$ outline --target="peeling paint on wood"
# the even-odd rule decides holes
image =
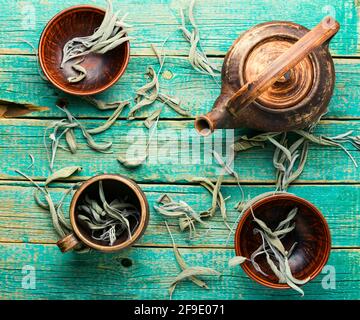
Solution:
[[[53,119],[64,116],[54,107],[55,100],[65,96],[39,77],[36,59],[26,40],[36,46],[41,32],[47,21],[59,11],[71,5],[78,4],[78,0],[51,1],[30,1],[37,16],[34,27],[24,26],[24,2],[0,0],[3,9],[0,13],[0,117],[21,116],[23,119],[0,119],[0,267],[0,299],[168,299],[168,285],[179,272],[162,218],[152,210],[148,231],[135,248],[116,254],[62,255],[55,245],[56,238],[53,232],[49,215],[34,204],[31,185],[13,173],[13,169],[22,169],[41,183],[49,173],[42,137],[45,126]],[[194,14],[199,24],[203,47],[213,63],[220,66],[227,50],[240,33],[257,24],[271,20],[290,20],[312,29],[326,14],[334,13],[342,28],[331,44],[331,53],[335,55],[336,87],[327,118],[317,129],[317,133],[333,136],[351,130],[360,135],[360,99],[359,0],[285,0],[260,2],[255,0],[242,1],[228,0],[199,0]],[[101,98],[107,101],[132,98],[136,89],[145,83],[144,73],[149,65],[158,68],[158,63],[150,47],[151,43],[161,46],[167,35],[173,33],[166,46],[167,59],[163,75],[160,79],[163,92],[182,98],[184,107],[190,110],[191,118],[186,119],[165,107],[159,127],[169,134],[170,148],[175,148],[180,133],[193,130],[193,118],[211,110],[220,89],[213,80],[194,71],[187,60],[189,48],[180,31],[176,31],[180,22],[177,10],[179,0],[123,0],[114,4],[124,12],[130,12],[129,20],[135,27],[131,62],[123,78]],[[360,173],[342,150],[311,146],[308,163],[298,185],[291,187],[290,191],[313,202],[324,214],[331,228],[333,248],[329,263],[337,272],[336,290],[324,290],[321,284],[323,274],[305,287],[306,299],[360,299],[360,240],[359,236],[360,188]],[[141,183],[149,199],[151,207],[160,194],[169,193],[175,198],[184,200],[199,210],[210,205],[211,197],[203,188],[189,184],[188,180],[194,177],[217,178],[216,164],[174,164],[163,154],[158,158],[165,163],[149,164],[130,172],[121,167],[116,160],[117,154],[126,152],[130,143],[126,137],[132,129],[143,130],[142,121],[131,122],[120,120],[112,129],[97,138],[101,141],[114,140],[113,155],[97,154],[88,149],[79,134],[79,152],[74,156],[60,150],[56,164],[60,167],[79,164],[85,169],[76,179],[82,181],[96,174],[106,172],[125,174]],[[169,222],[183,254],[190,265],[204,265],[219,268],[225,275],[219,280],[209,280],[210,290],[202,290],[189,282],[181,283],[175,295],[175,299],[303,299],[291,291],[275,291],[260,286],[249,279],[240,268],[229,270],[226,265],[234,253],[231,242],[226,246],[227,231],[220,216],[216,215],[211,223],[212,228],[208,235],[189,243],[188,236],[179,232],[176,220]],[[235,169],[243,183],[251,184],[244,187],[246,195],[253,196],[273,189],[274,170],[272,164],[273,148],[267,147],[263,150],[250,150],[239,155],[235,162]],[[90,127],[97,127],[112,112],[101,112],[78,99],[68,96],[71,110],[78,118],[86,118],[83,123]],[[227,203],[230,222],[236,221],[237,213],[233,208],[239,197],[240,192],[232,179],[227,176],[223,192],[226,197],[231,196]],[[26,264],[36,267],[37,290],[21,290],[22,269]],[[56,183],[51,189],[56,200],[71,183]],[[160,106],[156,104],[138,114],[144,119]],[[34,168],[26,169],[29,164],[28,153],[30,149],[36,160]],[[349,146],[349,151],[360,164],[360,152]],[[89,4],[103,5],[105,1],[87,0]],[[24,119],[29,108],[31,119]],[[138,136],[146,140],[146,131]],[[207,231],[199,227],[201,233]]]

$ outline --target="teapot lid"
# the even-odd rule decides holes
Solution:
[[[239,65],[239,69],[240,87],[246,83],[252,82],[263,71],[277,58],[285,52],[309,30],[302,26],[290,22],[276,21],[271,22],[258,25],[243,34],[234,45],[233,49],[237,54]],[[316,52],[309,55],[289,71],[258,98],[256,102],[261,106],[272,109],[286,109],[296,106],[308,96],[311,90],[316,83],[319,64],[316,56]]]
[[[269,88],[269,89],[258,98],[258,102],[262,105],[270,108],[281,109],[288,108],[296,105],[306,97],[313,84],[314,70],[311,58],[307,57],[289,71]],[[243,71],[244,81],[247,82],[251,82],[255,80],[261,72],[267,68],[273,61],[292,46],[294,42],[289,39],[282,39],[272,38],[267,41],[259,43],[248,55]]]

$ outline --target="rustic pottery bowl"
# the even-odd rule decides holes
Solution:
[[[252,206],[255,216],[264,221],[273,231],[280,221],[284,220],[290,211],[297,206],[298,212],[295,218],[296,228],[282,240],[286,250],[289,250],[294,242],[298,243],[289,260],[290,267],[295,278],[302,280],[308,277],[312,280],[319,274],[325,265],[329,257],[331,246],[331,241],[330,232],[326,220],[318,209],[311,203],[301,198],[291,195],[274,195],[261,200],[256,203]],[[258,226],[253,220],[250,208],[244,214],[238,226],[235,237],[235,248],[237,256],[250,257],[253,252],[261,245],[262,241],[259,234],[254,235],[253,230]],[[242,264],[242,268],[249,277],[262,285],[276,289],[284,289],[291,288],[286,284],[279,284],[278,279],[271,270],[266,261],[265,255],[261,255],[256,259],[262,270],[269,276],[267,277],[256,271],[251,262],[246,262]]]
[[[73,249],[81,243],[93,249],[104,252],[115,252],[132,246],[144,233],[149,221],[149,206],[145,195],[137,184],[133,181],[125,177],[118,175],[107,175],[94,176],[83,184],[76,192],[71,202],[70,209],[70,218],[72,227],[74,232],[58,242],[57,244],[61,251],[65,253]],[[140,222],[131,239],[127,240],[126,236],[118,239],[112,247],[105,242],[92,239],[86,230],[78,222],[77,216],[78,212],[77,208],[87,195],[92,199],[97,199],[100,204],[99,191],[99,181],[102,181],[105,194],[109,202],[120,195],[123,197],[127,196],[130,203],[137,207],[140,213]]]
[[[130,44],[127,42],[103,55],[95,54],[90,54],[86,56],[84,61],[81,65],[87,69],[88,73],[86,78],[78,83],[69,83],[66,78],[76,75],[71,67],[72,61],[67,62],[62,70],[60,66],[63,54],[63,47],[68,41],[77,36],[87,36],[93,34],[94,30],[101,24],[105,14],[105,10],[89,5],[71,7],[61,12],[51,19],[45,28],[41,36],[39,46],[39,59],[42,70],[49,81],[58,88],[67,93],[75,95],[94,95],[104,91],[116,83],[124,73],[128,65],[130,54]]]

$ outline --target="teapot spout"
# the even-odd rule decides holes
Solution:
[[[208,136],[213,133],[215,129],[231,129],[239,127],[239,117],[235,120],[233,115],[228,111],[227,105],[232,95],[222,94],[216,101],[214,105],[213,110],[208,113],[208,114],[197,117],[195,121],[195,128],[200,135],[204,136]]]

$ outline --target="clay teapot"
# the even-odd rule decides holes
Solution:
[[[261,24],[256,26],[242,34],[231,47],[225,58],[222,71],[222,88],[220,97],[216,100],[213,110],[206,115],[198,117],[195,122],[195,127],[200,134],[205,136],[217,129],[225,129],[245,127],[262,131],[277,132],[284,132],[308,127],[319,119],[326,111],[333,92],[335,81],[335,74],[333,61],[328,48],[329,41],[338,31],[340,27],[339,23],[331,17],[327,17],[311,31],[301,25],[290,22],[275,21]]]

